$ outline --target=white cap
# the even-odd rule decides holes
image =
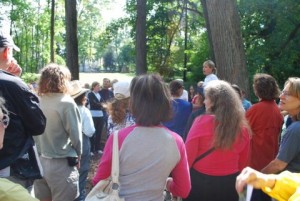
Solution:
[[[113,84],[114,94],[114,95],[116,99],[124,99],[130,97],[130,82],[126,81],[119,81]]]

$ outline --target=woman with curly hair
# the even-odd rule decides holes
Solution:
[[[43,134],[35,138],[39,149],[41,165],[42,165],[44,171],[44,175],[42,179],[35,180],[34,184],[35,196],[42,201],[74,200],[78,194],[78,183],[79,175],[78,170],[79,166],[75,163],[80,160],[82,149],[81,119],[79,110],[76,104],[69,94],[70,88],[70,81],[71,75],[69,70],[65,67],[60,66],[54,63],[50,63],[41,70],[38,92],[40,98],[40,106],[47,120],[46,128]]]
[[[113,87],[114,89],[114,98],[108,101],[107,106],[108,111],[109,115],[108,120],[108,133],[109,135],[113,132],[129,126],[133,125],[135,122],[133,117],[129,111],[130,92],[129,90],[130,86],[130,82],[124,81],[117,81],[119,82],[114,83]]]
[[[218,201],[223,200],[238,201],[239,197],[235,189],[235,183],[236,177],[239,173],[247,164],[250,144],[250,129],[244,115],[244,110],[240,98],[230,84],[224,81],[219,80],[215,80],[208,83],[208,85],[204,88],[206,113],[196,118],[189,132],[185,143],[190,170],[192,189],[186,201]],[[204,157],[200,160],[196,159],[200,156]]]
[[[281,129],[283,122],[283,117],[275,101],[275,100],[279,98],[280,92],[278,85],[276,81],[271,75],[265,74],[255,74],[253,81],[253,87],[255,95],[259,98],[259,102],[253,105],[246,113],[246,117],[248,121],[253,132],[250,155],[249,166],[259,171],[275,158],[278,152],[279,144],[279,137]],[[271,200],[271,198],[269,197],[260,190],[253,190],[252,200],[258,201]]]

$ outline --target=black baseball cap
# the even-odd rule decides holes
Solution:
[[[19,52],[20,51],[19,47],[17,47],[13,41],[12,37],[7,33],[3,32],[5,31],[0,30],[0,48],[7,47],[12,47],[14,50]]]

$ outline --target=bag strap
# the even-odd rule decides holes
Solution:
[[[211,153],[215,150],[215,147],[213,147],[211,148],[204,153],[197,157],[193,163],[191,167],[192,168],[196,162],[197,162],[205,157]]]
[[[119,182],[119,154],[118,137],[118,131],[117,131],[113,133],[113,142],[112,159],[112,167],[111,174],[112,180],[114,184],[118,184]]]

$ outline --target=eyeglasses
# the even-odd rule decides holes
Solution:
[[[288,96],[290,96],[292,94],[288,91],[283,90],[281,93],[281,95]]]
[[[9,118],[8,114],[3,114],[3,117],[1,121],[0,119],[0,124],[1,124],[5,127],[3,128],[7,128],[8,127],[10,118]]]

